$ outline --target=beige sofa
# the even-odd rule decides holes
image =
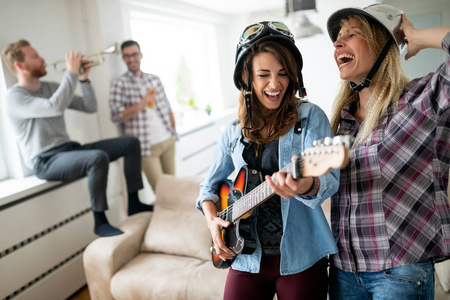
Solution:
[[[119,236],[95,239],[84,251],[84,266],[90,294],[92,300],[121,299],[125,300],[140,299],[222,299],[224,286],[228,270],[215,269],[212,265],[209,251],[210,243],[210,235],[203,216],[195,209],[195,200],[198,194],[200,180],[180,178],[164,175],[158,184],[154,213],[140,213],[127,218],[120,228],[126,233]],[[436,265],[436,300],[450,300],[450,260]],[[329,199],[322,206],[328,219],[330,212]]]
[[[203,216],[195,209],[195,201],[198,195],[200,181],[195,179],[183,179],[165,175],[158,183],[154,212],[139,213],[127,218],[119,228],[125,233],[114,237],[100,238],[93,241],[85,250],[83,258],[85,273],[91,298],[101,300],[114,299],[121,300],[162,299],[166,300],[175,299],[223,299],[223,291],[228,270],[216,269],[212,264],[209,249],[211,245],[210,234]]]

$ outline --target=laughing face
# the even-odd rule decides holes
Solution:
[[[270,110],[277,109],[280,105],[289,84],[289,78],[285,69],[281,62],[271,53],[263,52],[256,55],[253,59],[253,89],[258,99],[264,107]]]
[[[361,36],[361,31],[359,23],[356,19],[350,18],[342,27],[333,45],[335,48],[334,57],[340,72],[340,78],[346,80],[357,83],[361,82],[368,74],[375,61],[375,56],[371,54],[367,43]]]

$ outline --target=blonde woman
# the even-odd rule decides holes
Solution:
[[[406,60],[426,48],[441,48],[446,54],[450,52],[450,27],[417,30],[401,11],[388,5],[377,4],[364,8],[344,8],[332,14],[328,21],[328,30],[335,49],[335,58],[342,81],[341,89],[336,98],[331,121],[335,134],[353,135],[356,139],[350,154],[350,164],[341,173],[339,192],[332,197],[331,212],[332,230],[340,252],[331,256],[330,283],[330,299],[434,299],[434,260],[448,258],[450,254],[450,211],[447,199],[447,192],[450,157],[450,60],[445,61],[436,72],[410,81],[401,70],[399,47],[407,46]]]

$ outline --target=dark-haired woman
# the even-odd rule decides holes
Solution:
[[[261,22],[247,27],[238,44],[234,77],[235,86],[241,91],[238,120],[227,127],[218,146],[218,150],[207,177],[201,185],[197,206],[204,214],[214,242],[214,252],[224,260],[233,259],[225,287],[225,299],[273,299],[276,292],[278,299],[326,299],[328,282],[327,275],[327,255],[337,252],[335,243],[320,204],[337,191],[339,175],[337,169],[324,176],[295,179],[282,168],[290,163],[292,157],[313,146],[315,140],[332,136],[330,124],[324,112],[317,106],[296,97],[297,91],[301,97],[305,96],[301,72],[302,58],[294,43],[294,39],[288,28],[281,22]],[[256,248],[253,253],[236,255],[222,240],[221,230],[231,224],[217,216],[219,185],[234,171],[238,171],[245,165],[261,174],[260,179],[265,179],[275,195],[253,210],[250,231],[256,242]]]

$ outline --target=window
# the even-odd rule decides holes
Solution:
[[[31,171],[23,167],[21,157],[16,141],[16,135],[10,122],[9,123],[9,118],[6,112],[5,97],[7,89],[7,85],[11,86],[18,80],[4,67],[2,67],[2,63],[0,59],[0,180],[12,178],[20,178],[31,175]]]
[[[206,108],[218,109],[222,104],[219,91],[218,55],[215,29],[214,25],[203,22],[188,20],[181,18],[130,12],[130,26],[132,38],[139,42],[143,56],[141,67],[143,71],[159,76],[164,86],[165,91],[177,118],[177,123],[181,121],[181,126],[193,119],[207,117]],[[196,111],[195,118],[192,118],[192,111]]]
[[[4,160],[4,156],[1,146],[0,149],[0,180],[7,178],[7,174],[8,176],[6,165]]]
[[[0,106],[0,128],[4,129],[6,126],[5,121],[6,123],[6,114],[3,112],[4,108],[4,102],[6,91],[6,85],[3,68],[1,58],[0,61],[0,97],[1,101]],[[7,178],[8,176],[7,165],[6,167],[5,160],[6,156],[5,155],[4,145],[6,144],[6,141],[4,137],[4,133],[0,129],[0,181]]]

